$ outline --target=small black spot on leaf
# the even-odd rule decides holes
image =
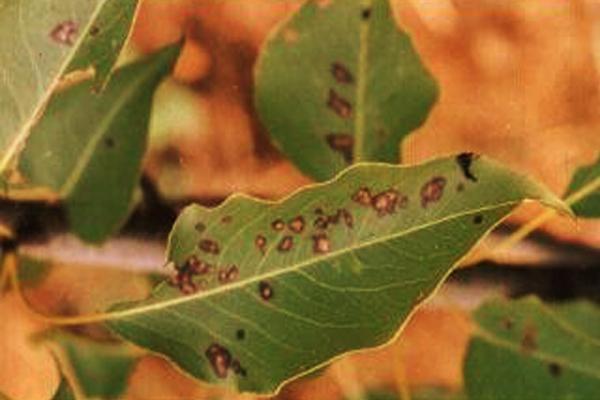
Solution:
[[[236,338],[239,340],[244,340],[246,335],[246,333],[244,329],[238,329],[236,332]]]
[[[473,217],[473,223],[478,225],[482,223],[484,218],[483,219],[483,215],[479,214]]]
[[[478,179],[472,174],[471,168],[473,161],[478,157],[474,153],[470,153],[462,153],[457,156],[456,160],[461,169],[462,172],[465,178],[474,182],[477,182]]]
[[[90,28],[89,33],[89,35],[93,37],[99,34],[100,30],[100,28],[98,26],[94,25]]]
[[[104,139],[104,143],[107,148],[114,148],[115,144],[115,142],[113,138],[108,137]]]
[[[555,362],[550,362],[548,365],[548,369],[551,375],[556,378],[560,377],[560,376],[562,373],[562,366],[559,364]]]
[[[200,222],[198,222],[194,227],[197,232],[200,233],[204,232],[206,229],[206,225],[204,223]]]
[[[371,8],[363,8],[363,10],[361,12],[361,18],[364,20],[368,20],[370,18],[371,14]]]
[[[329,94],[327,105],[330,109],[334,111],[339,117],[346,119],[350,118],[352,115],[352,107],[350,103],[339,95],[334,89],[330,89]]]

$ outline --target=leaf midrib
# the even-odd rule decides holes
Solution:
[[[14,156],[18,153],[20,148],[27,138],[33,126],[36,122],[61,78],[79,50],[89,31],[105,5],[109,0],[100,0],[94,11],[90,16],[89,20],[82,33],[77,39],[70,52],[60,65],[60,67],[42,96],[39,99],[30,115],[27,116],[25,121],[22,121],[22,128],[12,140],[10,144],[3,153],[0,162],[0,174],[4,172],[10,164]]]
[[[477,208],[447,216],[435,221],[416,226],[388,235],[365,241],[354,246],[350,246],[294,264],[288,267],[277,269],[239,281],[187,296],[167,300],[142,306],[119,311],[118,310],[111,313],[111,319],[115,320],[162,309],[210,297],[222,293],[230,291],[267,279],[298,270],[304,267],[362,249],[402,237],[418,231],[432,227],[474,213],[479,213],[507,206],[519,204],[522,200],[512,200],[485,207]]]

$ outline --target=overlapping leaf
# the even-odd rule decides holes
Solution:
[[[479,334],[471,341],[465,367],[465,380],[470,399],[542,399],[546,400],[559,399],[585,400],[596,398],[600,390],[600,308],[589,303],[577,303],[560,307],[554,310],[535,298],[530,297],[517,301],[497,300],[483,306],[475,314]]]
[[[65,73],[76,69],[95,68],[98,83],[104,82],[110,73],[128,34],[138,0],[0,0],[0,121],[0,172],[4,171],[25,141],[32,127],[56,85]]]
[[[573,204],[573,211],[579,216],[591,218],[600,218],[600,159],[595,163],[581,168],[577,170],[568,188],[567,195],[570,195],[581,190],[583,188],[596,182],[596,188],[581,199]]]
[[[110,327],[125,338],[141,346],[166,355],[184,369],[200,379],[232,386],[240,390],[264,393],[274,392],[285,382],[297,376],[309,373],[345,352],[384,344],[392,338],[417,305],[435,290],[455,265],[478,240],[522,201],[531,198],[564,210],[562,203],[548,191],[486,159],[464,154],[454,158],[447,158],[412,167],[372,164],[354,166],[331,182],[306,188],[277,204],[236,195],[215,210],[193,205],[185,209],[176,223],[170,237],[168,257],[174,267],[174,275],[170,282],[159,285],[147,300],[122,304],[114,308]]]
[[[105,90],[99,95],[92,93],[93,81],[87,81],[55,95],[51,100],[44,116],[36,126],[25,150],[21,156],[19,167],[30,185],[48,187],[65,200],[68,215],[72,230],[86,240],[96,242],[104,239],[121,225],[128,214],[133,193],[139,178],[141,160],[145,150],[149,119],[154,91],[163,78],[170,73],[179,53],[180,45],[174,45],[141,61],[123,68],[117,72]]]
[[[388,0],[349,1],[345,0],[333,0],[324,2],[309,1],[288,21],[278,29],[266,44],[257,67],[256,105],[260,116],[270,134],[283,151],[302,171],[319,180],[330,178],[353,161],[374,161],[397,162],[401,140],[424,121],[437,95],[437,86],[423,66],[407,35],[399,29],[394,20]]]

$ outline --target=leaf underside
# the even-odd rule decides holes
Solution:
[[[563,305],[553,309],[535,298],[529,297],[517,301],[497,300],[482,306],[475,314],[475,320],[478,325],[478,333],[470,344],[465,366],[465,378],[467,390],[471,399],[542,399],[546,400],[559,399],[585,400],[595,398],[600,392],[600,310],[597,306],[583,302]]]
[[[399,144],[405,136],[422,124],[437,97],[438,87],[422,64],[408,36],[397,27],[388,0],[353,1],[335,0],[328,2],[309,1],[288,21],[277,29],[265,45],[256,69],[256,106],[263,123],[278,146],[302,171],[319,180],[328,179],[353,162],[366,161],[398,162],[399,156]]]
[[[95,68],[97,82],[101,84],[107,80],[128,34],[137,4],[137,0],[0,0],[0,120],[4,121],[0,128],[0,172],[4,171],[25,141],[31,128],[55,86],[65,73],[77,69]]]
[[[114,317],[108,324],[118,334],[141,346],[166,355],[194,377],[249,392],[272,393],[287,381],[299,375],[307,374],[346,352],[385,344],[394,336],[416,306],[434,291],[456,264],[479,239],[527,197],[564,209],[559,200],[546,190],[486,159],[464,154],[456,158],[447,158],[412,167],[372,164],[354,166],[328,183],[311,186],[275,204],[235,195],[215,210],[192,205],[182,212],[171,233],[168,252],[174,275],[170,281],[159,285],[147,300],[117,305]]]
[[[20,157],[19,168],[30,186],[49,188],[65,200],[67,214],[72,230],[86,241],[97,242],[104,240],[122,224],[128,214],[134,191],[139,179],[141,162],[146,146],[148,127],[153,95],[159,83],[170,73],[179,53],[180,45],[173,45],[143,60],[119,69],[101,94],[94,94],[92,89],[95,82],[87,81],[56,94],[50,101],[44,116],[34,128],[26,148]]]
[[[595,163],[588,166],[582,167],[577,170],[571,182],[567,191],[567,196],[579,190],[588,184],[595,180],[600,179],[600,157]],[[572,207],[575,214],[581,217],[592,218],[600,218],[600,189],[597,189],[589,195],[572,205]]]

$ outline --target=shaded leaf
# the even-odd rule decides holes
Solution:
[[[330,178],[353,161],[376,161],[397,162],[399,157],[399,144],[406,135],[422,124],[437,96],[437,86],[423,66],[407,35],[396,26],[388,0],[352,1],[335,0],[327,2],[308,1],[293,17],[278,29],[266,44],[257,67],[256,105],[260,116],[270,134],[283,151],[302,171],[319,180]]]
[[[234,386],[239,390],[265,393],[274,392],[285,382],[299,375],[306,375],[348,351],[385,344],[391,340],[415,307],[437,288],[454,266],[478,240],[524,199],[533,198],[562,209],[560,201],[548,191],[486,159],[471,157],[470,172],[477,177],[477,182],[465,179],[463,167],[453,158],[446,158],[411,167],[367,163],[351,168],[330,182],[305,188],[281,202],[271,203],[236,195],[215,210],[193,205],[185,209],[176,222],[170,236],[168,258],[177,269],[172,282],[159,285],[148,300],[117,305],[109,326],[117,333],[141,346],[166,355],[186,371],[203,380]]]
[[[24,143],[35,121],[64,73],[77,68],[96,67],[98,81],[105,81],[128,34],[137,0],[0,0],[0,120],[4,121],[0,129],[0,172],[4,171]],[[111,43],[109,53],[103,54],[99,60],[100,51],[106,51],[108,39]],[[103,27],[106,33],[93,35],[95,28]]]
[[[600,158],[595,164],[579,168],[574,175],[567,191],[567,195],[570,195],[580,190],[584,187],[600,180]],[[573,204],[572,208],[576,215],[583,217],[596,218],[600,218],[600,182],[596,184],[596,189],[580,200]]]
[[[83,239],[94,242],[102,241],[121,226],[127,216],[134,191],[139,178],[141,161],[146,145],[150,112],[154,91],[163,78],[171,71],[179,53],[180,45],[169,47],[141,61],[118,70],[103,93],[97,96],[90,91],[93,82],[87,81],[55,95],[50,102],[44,116],[36,126],[20,161],[20,169],[30,185],[50,187],[66,202],[67,214],[73,230]]]
[[[120,344],[99,342],[87,339],[63,332],[52,336],[52,339],[58,343],[62,349],[78,384],[86,398],[120,398],[127,386],[128,379],[137,361],[137,357],[133,353],[131,347]]]
[[[588,324],[594,324],[596,331],[600,325],[600,309],[596,306],[579,304],[573,306],[579,315],[565,318],[565,311],[572,310],[571,306],[558,312],[545,305],[536,298],[530,297],[518,301],[496,300],[483,305],[475,314],[475,321],[478,325],[477,334],[470,344],[465,366],[465,380],[468,393],[471,399],[574,399],[593,399],[600,393],[600,342],[597,337],[590,336],[588,330],[581,330],[582,315],[587,315]]]
[[[62,377],[60,383],[60,384],[56,392],[52,398],[52,400],[75,400],[76,398],[72,389],[66,378]]]

